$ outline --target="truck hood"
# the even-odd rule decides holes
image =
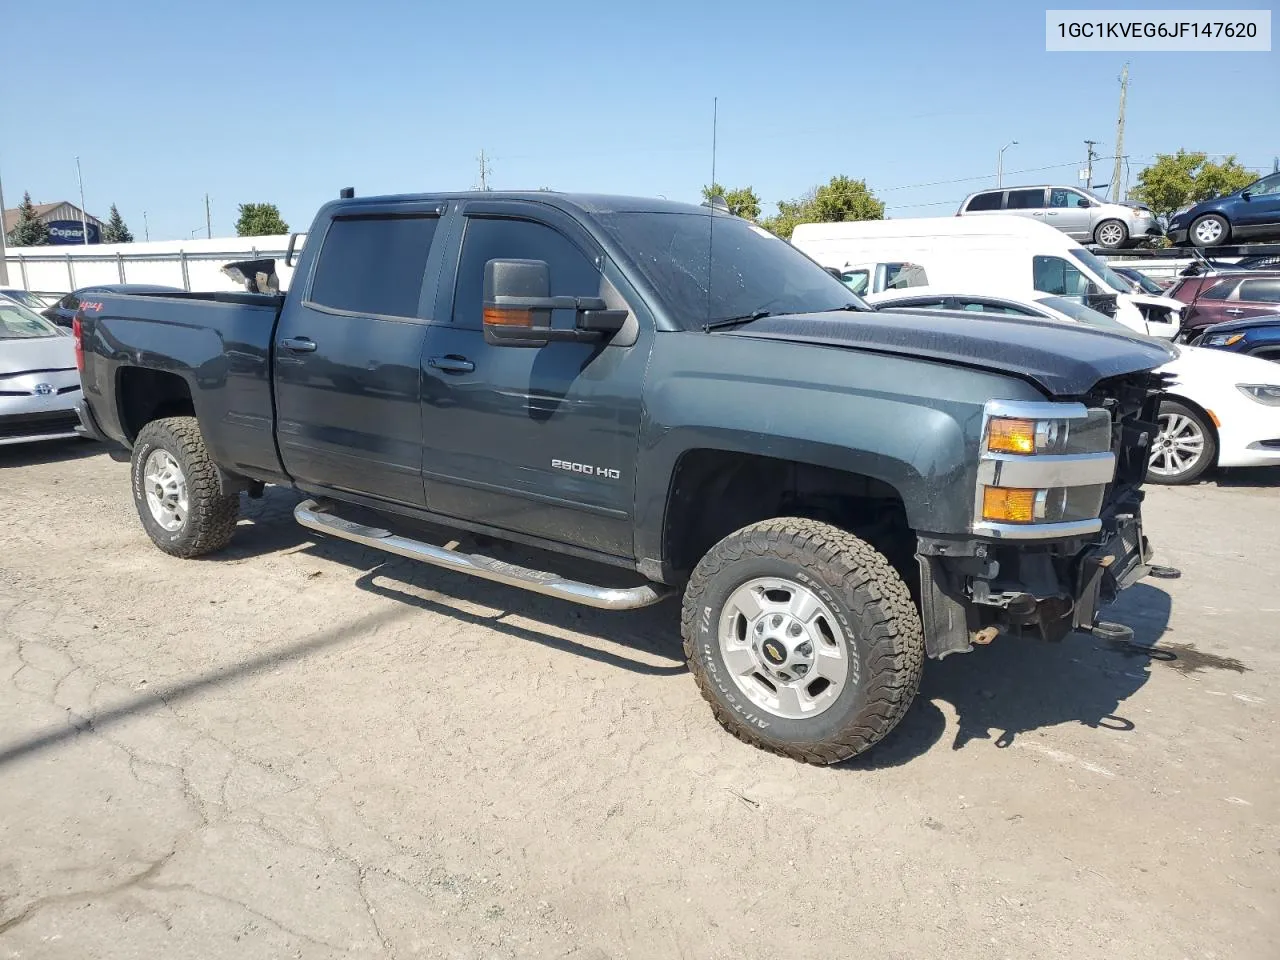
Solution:
[[[783,341],[891,354],[978,368],[1027,379],[1051,396],[1078,396],[1088,393],[1100,380],[1159,367],[1177,356],[1168,346],[1148,338],[1029,318],[1001,317],[985,314],[971,319],[954,311],[947,314],[920,314],[877,311],[785,315],[770,317],[712,335]]]
[[[8,376],[38,370],[67,370],[75,368],[75,350],[73,338],[66,336],[52,336],[48,337],[0,339],[0,377]]]

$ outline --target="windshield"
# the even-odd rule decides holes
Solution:
[[[1103,261],[1092,253],[1080,248],[1072,248],[1069,253],[1096,275],[1101,277],[1104,281],[1113,291],[1121,293],[1132,293],[1132,287],[1122,277],[1117,274]]]
[[[1164,291],[1154,280],[1137,270],[1130,269],[1125,271],[1123,275],[1137,283],[1140,288],[1147,293],[1155,295],[1163,295]]]
[[[31,293],[25,290],[14,289],[0,290],[0,294],[21,304],[36,310],[41,310],[46,308],[47,304],[38,297]]]
[[[1077,300],[1066,297],[1049,297],[1037,299],[1037,302],[1066,315],[1078,322],[1115,332],[1123,333],[1130,336],[1141,336],[1120,322],[1083,304]]]
[[[847,286],[789,244],[757,226],[739,218],[688,213],[625,212],[599,215],[599,223],[628,255],[675,321],[690,330],[707,323],[766,311],[773,314],[819,312],[844,308],[869,309]]]
[[[0,305],[0,339],[19,339],[54,336],[60,335],[58,328],[40,316],[20,304],[10,301],[2,301]]]

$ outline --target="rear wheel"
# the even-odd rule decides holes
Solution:
[[[1205,417],[1198,411],[1175,401],[1166,400],[1161,403],[1158,419],[1160,430],[1153,444],[1147,477],[1153,482],[1171,485],[1189,484],[1198,480],[1203,473],[1215,464],[1217,457],[1216,437]]]
[[[1122,247],[1128,242],[1129,234],[1126,225],[1119,220],[1109,219],[1099,224],[1095,232],[1095,240],[1100,246],[1110,249],[1116,249]]]
[[[1194,221],[1189,230],[1189,236],[1193,244],[1198,247],[1211,247],[1225,244],[1228,240],[1230,235],[1230,226],[1225,218],[1216,214],[1208,214]]]
[[[827,523],[799,518],[781,518],[758,523],[738,531],[714,546],[696,567],[685,593],[681,632],[690,669],[718,721],[739,739],[772,752],[814,764],[830,764],[856,756],[882,739],[902,718],[918,690],[924,655],[922,625],[906,585],[884,556],[858,537]]]
[[[190,558],[226,547],[234,532],[239,506],[239,496],[223,494],[214,463],[210,458],[195,417],[171,417],[149,422],[139,433],[132,451],[132,483],[135,505],[144,528],[157,547],[174,556]]]

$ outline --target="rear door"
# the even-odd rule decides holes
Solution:
[[[1280,236],[1280,173],[1263,178],[1249,189],[1249,200],[1242,199],[1235,205],[1234,218],[1239,226],[1251,236]]]
[[[1044,222],[1046,221],[1046,189],[1042,187],[1030,188],[1012,189],[1008,191],[1004,213],[1025,216]]]
[[[634,473],[641,416],[641,389],[654,327],[642,303],[626,301],[606,276],[607,258],[586,231],[564,212],[535,202],[480,200],[462,203],[456,229],[461,231],[461,244],[450,241],[451,261],[444,266],[444,277],[457,276],[455,285],[442,281],[435,321],[430,325],[425,349],[423,410],[426,445],[424,472],[430,509],[437,513],[626,558],[633,554]],[[487,345],[482,331],[482,293],[484,265],[491,259],[534,259],[548,263],[552,296],[601,296],[613,307],[631,309],[633,334],[602,343],[551,342],[537,349]],[[553,311],[552,326],[572,326],[572,311]]]
[[[1272,316],[1280,313],[1280,276],[1273,278],[1246,279],[1237,287],[1232,300],[1225,305],[1223,312],[1226,320],[1240,320],[1263,316]]]
[[[426,325],[431,316],[439,254],[435,241],[443,204],[418,203],[352,207],[329,222],[306,276],[294,277],[303,289],[289,294],[278,327],[273,361],[278,440],[285,470],[302,485],[330,488],[409,505],[424,506],[420,363]]]

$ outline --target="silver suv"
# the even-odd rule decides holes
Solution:
[[[1042,221],[1076,239],[1110,249],[1122,248],[1146,236],[1158,237],[1163,235],[1162,228],[1149,208],[1134,202],[1111,203],[1096,195],[1077,188],[1047,185],[981,191],[967,196],[956,215],[1004,214],[1025,216]]]

